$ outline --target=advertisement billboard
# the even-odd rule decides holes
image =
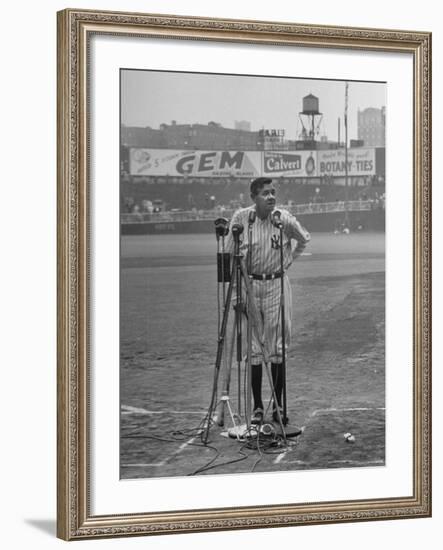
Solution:
[[[246,151],[182,150],[139,148],[129,148],[129,171],[131,176],[140,176],[205,177],[209,178],[226,177],[252,178],[261,176],[278,177],[299,177],[303,178],[327,176],[341,177],[345,175],[345,149],[311,151],[307,150],[285,151]],[[376,174],[376,157],[374,148],[356,148],[348,150],[348,176],[363,176]]]
[[[347,163],[349,176],[362,176],[375,174],[375,148],[357,148],[355,149],[348,149],[348,159]],[[317,152],[317,158],[318,164],[317,168],[319,176],[329,175],[330,176],[344,176],[346,172],[346,161],[344,148],[335,150],[326,150]]]
[[[131,148],[129,158],[130,174],[134,176],[165,176],[224,177],[247,177],[252,178],[260,176],[261,166],[261,153],[254,151],[205,151],[152,149],[142,148]]]
[[[287,151],[283,152],[275,151],[263,151],[263,175],[271,177],[312,177],[317,175],[316,164],[316,152],[302,151]]]

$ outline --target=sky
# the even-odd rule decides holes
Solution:
[[[319,110],[323,115],[319,136],[325,135],[331,140],[337,140],[339,116],[341,120],[341,142],[344,137],[345,82],[329,80],[211,74],[205,73],[188,73],[136,70],[121,70],[121,121],[123,125],[158,128],[161,123],[170,124],[173,119],[179,124],[206,124],[210,121],[215,121],[227,128],[234,128],[235,121],[245,120],[250,122],[252,132],[264,128],[284,129],[288,139],[297,139],[302,128],[298,115],[302,108],[302,98],[311,93],[319,98]],[[357,109],[386,106],[386,83],[349,81],[348,98],[348,139],[357,139]]]

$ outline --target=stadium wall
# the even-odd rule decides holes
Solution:
[[[214,231],[214,219],[201,219],[199,220],[167,221],[135,222],[130,222],[122,223],[121,228],[122,235],[160,234],[177,234],[210,233]],[[344,223],[344,211],[340,212],[332,212],[305,214],[298,215],[297,218],[310,232],[332,232],[336,230],[340,231]],[[348,212],[349,222],[349,227],[351,231],[385,231],[385,211],[382,207],[377,209],[368,211],[360,211]]]

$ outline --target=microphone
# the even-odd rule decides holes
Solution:
[[[281,229],[283,227],[283,223],[281,219],[281,212],[278,210],[274,210],[272,213],[271,217],[271,221],[273,225],[277,228]]]
[[[229,222],[226,218],[220,217],[221,218],[217,218],[214,222],[216,235],[217,238],[221,237],[225,237],[228,234],[229,230]]]
[[[249,212],[248,220],[248,224],[250,225],[254,224],[254,223],[256,219],[256,210],[254,209]]]
[[[243,224],[239,223],[234,223],[231,228],[231,231],[233,235],[238,237],[239,235],[243,233],[244,228]]]

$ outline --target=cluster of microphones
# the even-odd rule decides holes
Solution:
[[[221,217],[214,221],[215,226],[215,230],[217,238],[224,237],[228,235],[229,231],[229,219]],[[281,212],[278,210],[274,210],[271,215],[271,222],[276,228],[281,229],[283,225],[281,218]],[[231,232],[234,238],[238,238],[238,236],[242,234],[244,230],[243,224],[239,223],[234,223],[231,228]],[[255,210],[250,210],[248,218],[248,225],[251,226],[255,222],[257,214]]]

